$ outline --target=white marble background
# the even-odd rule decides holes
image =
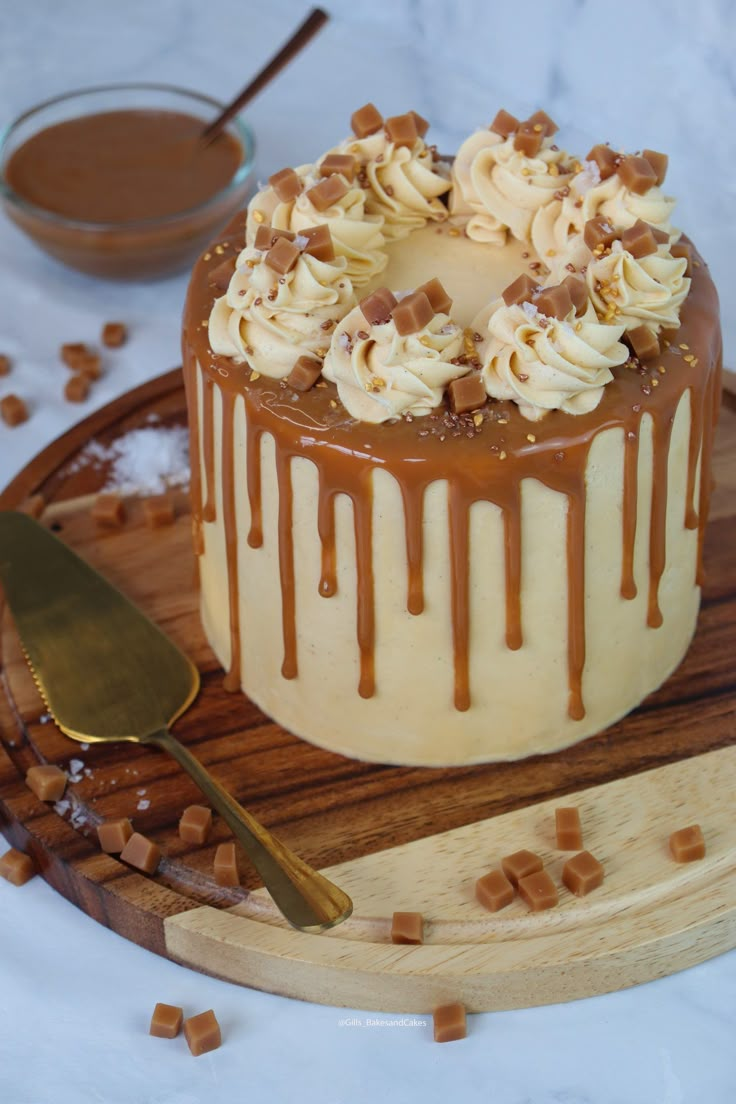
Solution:
[[[342,1012],[259,994],[187,972],[127,943],[90,921],[37,881],[19,891],[0,881],[0,1101],[4,1104],[64,1104],[189,1104],[258,1098],[326,1104],[445,1099],[517,1104],[730,1104],[736,1099],[735,1015],[736,953],[652,985],[572,1005],[473,1017],[468,1041],[442,1048],[430,1043],[428,1029],[340,1028]],[[541,105],[561,124],[560,142],[583,154],[595,140],[670,153],[669,189],[681,198],[675,221],[690,233],[710,263],[722,297],[728,363],[736,365],[736,296],[734,274],[736,187],[736,4],[727,0],[528,0],[524,3],[450,0],[326,0],[335,19],[306,54],[251,108],[261,178],[289,163],[309,160],[346,133],[350,110],[371,98],[388,114],[414,107],[434,122],[433,139],[450,152],[473,127],[486,124],[501,104],[519,115]],[[61,429],[123,390],[176,364],[184,277],[137,287],[103,284],[69,272],[38,255],[6,220],[0,218],[0,348],[16,363],[0,391],[21,393],[33,406],[30,422],[13,431],[0,427],[0,486]],[[125,0],[0,0],[0,123],[47,96],[92,83],[138,79],[170,81],[226,98],[241,86],[305,13],[295,0]],[[103,320],[116,317],[131,323],[130,345],[108,357],[107,374],[81,408],[62,402],[64,371],[55,356],[62,340],[95,340]],[[226,1047],[194,1062],[178,1043],[146,1039],[146,1016],[156,1000],[185,1003],[193,1011],[214,1006],[225,1023]]]

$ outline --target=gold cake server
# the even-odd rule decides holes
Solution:
[[[168,729],[196,698],[200,683],[198,670],[155,624],[53,534],[26,515],[8,511],[0,512],[0,579],[32,673],[51,714],[64,734],[83,742],[125,741],[158,747],[173,757],[187,772],[233,832],[255,866],[278,908],[295,928],[313,932],[328,928],[349,917],[353,907],[349,897],[282,844],[228,794]]]

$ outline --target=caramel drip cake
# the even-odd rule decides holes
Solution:
[[[719,404],[720,332],[716,291],[698,251],[670,223],[674,201],[662,190],[668,159],[654,150],[628,154],[601,143],[580,160],[557,145],[554,122],[542,111],[523,121],[504,111],[464,142],[451,163],[424,141],[428,125],[416,112],[385,118],[368,104],[352,116],[353,134],[313,164],[280,170],[195,266],[185,310],[184,362],[191,431],[193,517],[204,629],[234,692],[241,689],[280,725],[319,745],[355,758],[401,764],[456,765],[549,753],[596,733],[631,710],[681,663],[695,629],[700,599],[703,535],[709,508],[713,438]]]

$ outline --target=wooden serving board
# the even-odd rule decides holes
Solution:
[[[70,431],[37,457],[0,497],[0,507],[13,507],[38,490],[47,498],[46,522],[144,609],[191,655],[202,673],[202,692],[175,732],[238,799],[307,860],[328,872],[354,898],[354,917],[326,935],[299,934],[285,924],[244,858],[242,889],[220,889],[211,877],[213,850],[228,834],[217,818],[211,843],[198,849],[180,841],[175,827],[183,807],[199,799],[194,786],[172,761],[153,750],[128,745],[79,748],[47,719],[6,614],[0,636],[0,825],[10,842],[33,853],[47,881],[90,915],[131,940],[186,965],[243,984],[319,1002],[372,1009],[425,1012],[442,1000],[460,999],[471,1011],[528,1006],[606,992],[674,972],[736,946],[736,676],[736,404],[726,391],[714,465],[718,482],[706,544],[707,581],[697,636],[683,664],[667,684],[619,724],[571,749],[518,762],[456,769],[399,768],[351,761],[300,741],[267,719],[242,694],[230,695],[200,629],[186,495],[179,495],[176,525],[154,532],[143,525],[139,502],[129,502],[129,524],[120,532],[98,533],[89,516],[90,496],[103,482],[106,472],[79,464],[79,452],[92,437],[106,443],[155,415],[166,424],[184,423],[186,405],[178,370],[131,392]],[[530,915],[518,900],[497,915],[488,914],[474,901],[473,882],[508,852],[524,847],[540,852],[557,881],[566,856],[554,848],[554,807],[573,802],[581,807],[586,846],[606,865],[605,886],[580,901],[562,888],[557,909]],[[160,844],[165,857],[156,876],[149,879],[98,850],[94,828],[99,819],[123,815]],[[71,808],[62,815],[38,801],[22,782],[26,768],[41,759],[66,767],[76,757],[89,773],[67,790]],[[693,822],[702,824],[708,846],[705,861],[679,866],[667,854],[669,832]],[[392,946],[389,931],[393,910],[419,910],[427,917],[426,943],[420,947]]]

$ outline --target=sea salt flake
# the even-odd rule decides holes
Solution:
[[[39,719],[41,724],[45,725],[49,723],[52,719],[51,714],[47,712],[42,714]]]
[[[88,444],[72,467],[72,471],[91,465],[110,465],[104,490],[128,494],[161,494],[171,487],[188,484],[190,475],[188,453],[188,430],[182,426],[145,426],[133,430],[106,446],[94,440]]]
[[[294,240],[294,244],[301,250],[305,249],[309,243],[310,240],[308,236],[304,235],[297,234]]]
[[[585,161],[583,170],[575,177],[575,189],[580,195],[584,195],[592,188],[601,183],[600,169],[596,162],[592,161]]]
[[[69,763],[69,771],[73,774],[77,774],[81,772],[84,766],[84,762],[80,759],[72,758]]]
[[[70,802],[67,800],[62,800],[54,803],[54,810],[58,815],[63,816],[67,813],[70,807]]]
[[[141,799],[137,804],[137,810],[142,811],[147,810],[150,806],[151,802],[147,799]]]
[[[522,310],[529,321],[534,322],[539,320],[540,316],[540,312],[534,304],[529,302],[523,302],[521,305]]]

